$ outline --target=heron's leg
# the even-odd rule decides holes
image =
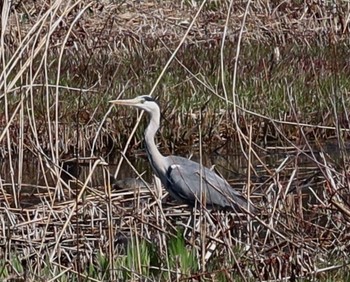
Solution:
[[[196,225],[196,207],[192,207],[194,208],[191,208],[190,215],[185,226],[186,226],[184,232],[184,238],[189,240],[190,244],[194,245],[195,237]]]

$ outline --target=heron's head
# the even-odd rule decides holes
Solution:
[[[148,112],[153,112],[157,110],[159,110],[159,108],[158,104],[155,99],[150,96],[145,95],[139,96],[132,99],[129,99],[113,100],[109,102],[116,105],[123,105],[135,107],[144,110]]]

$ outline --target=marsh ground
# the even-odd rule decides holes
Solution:
[[[349,227],[348,143],[349,125],[349,8],[347,4],[327,1],[141,1],[85,1],[70,2],[18,1],[9,6],[2,0],[0,101],[1,221],[0,278],[4,279],[76,281],[141,280],[201,280],[230,281],[234,280],[303,279],[334,281],[348,279]],[[218,214],[211,217],[197,216],[201,226],[190,237],[186,227],[190,211],[166,199],[159,206],[160,190],[111,191],[107,184],[109,177],[105,167],[98,163],[101,156],[119,176],[128,170],[134,176],[143,172],[144,166],[134,168],[133,158],[143,156],[142,133],[147,121],[142,120],[131,137],[138,115],[134,110],[109,108],[108,100],[151,93],[159,98],[163,114],[163,126],[158,137],[163,154],[175,153],[190,157],[204,151],[208,164],[216,163],[218,171],[233,180],[232,184],[249,194],[262,211],[256,219]],[[84,169],[78,180],[69,185],[60,175],[62,161],[76,157]]]

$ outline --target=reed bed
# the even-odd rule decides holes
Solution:
[[[348,59],[349,7],[347,3],[308,1],[185,1],[98,2],[83,0],[72,2],[58,0],[52,3],[37,1],[2,2],[0,108],[0,280],[7,281],[179,281],[185,280],[240,281],[322,280],[333,281],[349,279],[349,222],[350,210],[347,143],[349,131],[349,63]],[[133,164],[131,157],[142,155],[142,134],[145,124],[138,112],[108,107],[108,100],[118,97],[129,97],[149,93],[159,96],[163,111],[163,124],[158,139],[164,154],[175,153],[190,157],[199,153],[223,156],[233,154],[232,143],[242,156],[237,163],[215,167],[258,206],[259,213],[245,215],[203,210],[197,210],[194,218],[191,209],[173,202],[156,182]],[[122,176],[122,160],[131,174],[152,183],[136,189],[114,190],[110,175]],[[325,141],[334,143],[329,151],[325,149]],[[69,170],[68,163],[84,171]],[[112,172],[106,164],[115,165]]]
[[[318,279],[334,277],[347,278],[346,269],[348,261],[349,223],[350,210],[348,205],[349,195],[345,181],[346,175],[344,171],[334,169],[324,155],[320,154],[318,166],[305,168],[298,165],[298,158],[288,156],[280,160],[279,167],[259,168],[259,174],[264,176],[262,180],[249,183],[253,201],[260,209],[259,214],[247,220],[247,215],[240,215],[203,211],[198,211],[194,232],[189,221],[191,210],[184,206],[178,206],[167,197],[166,193],[153,186],[130,190],[110,190],[108,172],[105,172],[104,182],[100,186],[90,187],[88,176],[85,183],[73,182],[80,189],[63,188],[60,196],[58,187],[33,187],[31,193],[21,193],[21,208],[15,208],[10,193],[2,194],[1,222],[3,227],[1,236],[3,243],[2,253],[3,261],[1,278],[21,278],[25,281],[41,279],[45,280],[56,279],[63,281],[85,279],[93,281],[137,280],[198,280],[204,278],[225,281],[236,278],[242,280],[271,280],[304,278],[309,279]],[[94,175],[102,175],[105,169],[98,159],[92,167],[91,178],[95,169],[100,168]],[[1,184],[3,191],[8,191],[8,184]],[[244,177],[243,181],[246,192],[248,182]],[[187,261],[183,252],[188,255]]]

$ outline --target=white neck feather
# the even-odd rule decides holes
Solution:
[[[160,122],[160,112],[158,111],[154,111],[151,116],[150,122],[145,131],[145,138],[146,148],[149,160],[154,171],[160,179],[161,175],[165,175],[167,167],[166,166],[165,158],[159,151],[156,145],[154,140],[156,133],[159,128]]]

